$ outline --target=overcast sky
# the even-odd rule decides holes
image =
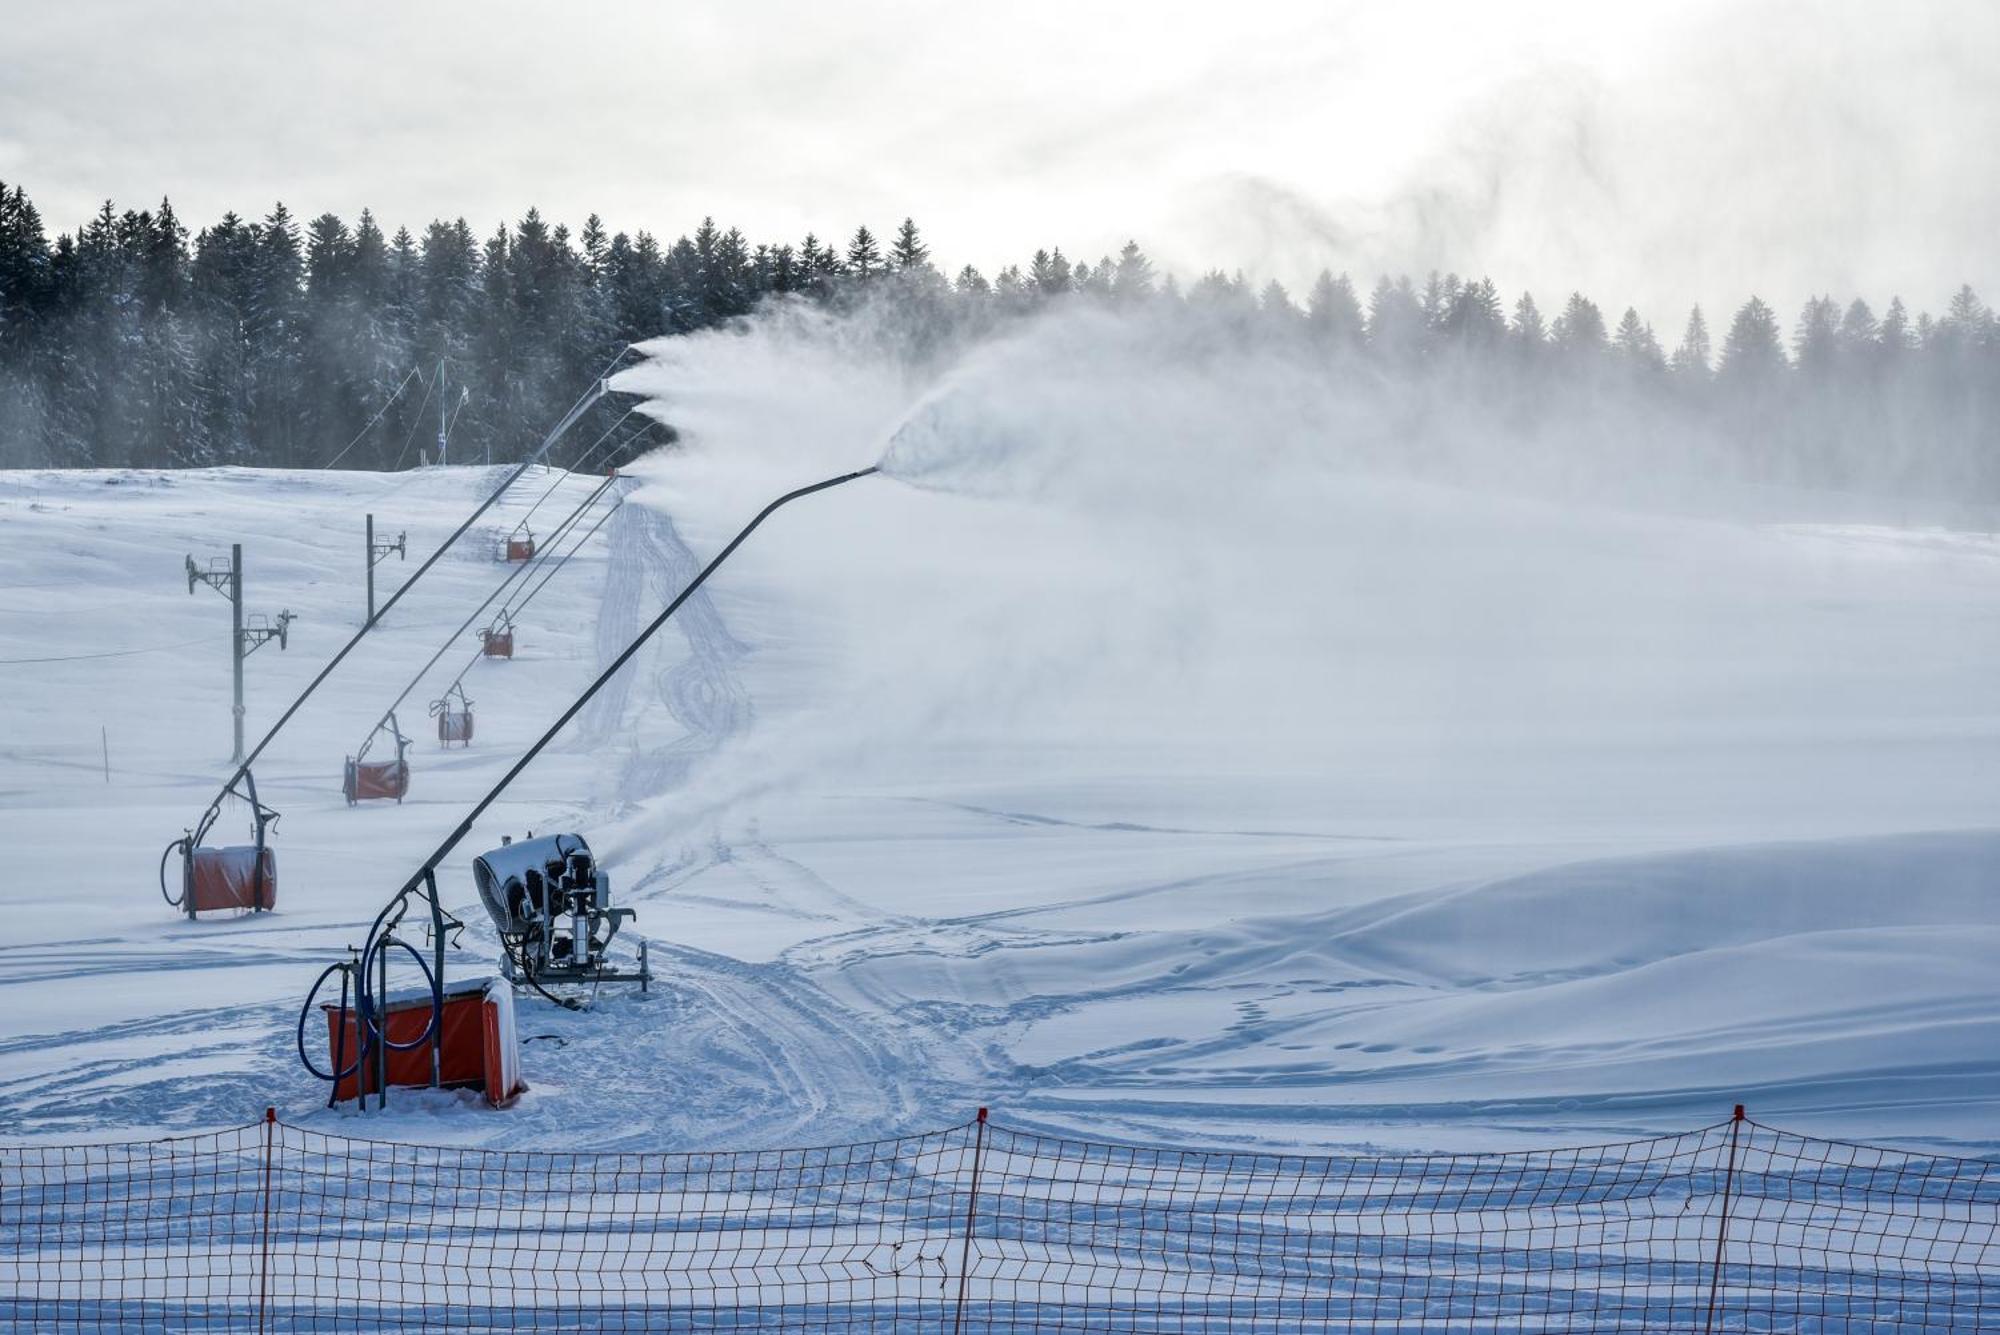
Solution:
[[[463,213],[482,234],[534,204],[573,226],[594,209],[614,228],[678,235],[708,213],[762,241],[919,219],[941,262],[995,268],[1049,244],[1090,260],[1131,236],[1183,274],[1216,264],[1301,286],[1322,263],[1357,275],[1444,266],[1536,291],[1546,311],[1578,285],[1614,312],[1636,302],[1670,343],[1691,300],[1728,309],[1755,288],[1786,311],[1815,290],[1938,309],[1959,280],[2000,301],[2000,4],[1993,0],[1713,3],[1685,0],[1104,3],[967,4],[738,0],[733,3],[180,3],[0,0],[0,179],[26,185],[52,231],[73,229],[104,198],[145,206],[168,194],[193,225],[231,209],[261,215],[279,198],[301,216],[373,207],[389,228]]]

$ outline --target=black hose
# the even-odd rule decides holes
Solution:
[[[427,1044],[441,1027],[443,1002],[441,987],[420,952],[407,942],[391,937],[371,940],[363,949],[360,968],[364,984],[356,990],[357,1013],[383,1047],[393,1051],[410,1051]],[[385,998],[375,998],[365,985],[372,966],[382,951],[391,946],[401,947],[413,956],[425,977],[432,999],[431,1017],[423,1033],[416,1040],[399,1044],[387,1035]]]
[[[168,894],[165,876],[165,869],[169,858],[178,848],[182,853],[183,859],[187,858],[189,847],[189,836],[184,836],[167,844],[163,852],[159,869],[159,878],[161,893],[169,906],[178,909],[185,903],[187,888],[184,875],[181,894],[177,896]]]
[[[338,1074],[323,1073],[313,1062],[306,1047],[305,1031],[317,995],[327,979],[336,973],[345,973],[351,966],[346,962],[339,962],[327,967],[317,979],[308,993],[300,1012],[297,1028],[297,1048],[302,1064],[316,1078],[335,1084],[356,1074],[361,1066],[366,1045],[361,1025],[356,1026],[358,1052],[353,1066],[340,1068],[338,1051],[335,1062]],[[341,1036],[335,1043],[344,1044],[347,1008],[346,1001],[346,985],[343,981],[342,998],[335,1032]]]

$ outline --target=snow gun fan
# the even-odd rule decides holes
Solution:
[[[496,926],[503,948],[501,971],[507,979],[541,989],[549,985],[570,983],[637,982],[643,991],[650,980],[645,943],[641,940],[636,970],[623,970],[607,963],[607,948],[624,921],[637,915],[633,909],[612,907],[609,876],[596,865],[586,840],[576,833],[506,842],[473,860],[473,873],[480,897]]]
[[[437,721],[439,743],[447,746],[454,742],[469,746],[474,730],[473,703],[465,694],[461,684],[455,682],[445,695],[431,703],[428,711]]]
[[[342,790],[350,807],[363,800],[393,798],[399,805],[408,792],[410,772],[405,755],[411,739],[401,733],[392,711],[370,736],[357,755],[346,757]],[[395,759],[372,761],[365,758],[377,735],[386,734],[391,738],[395,747]]]
[[[159,868],[160,890],[169,905],[182,910],[191,919],[199,912],[229,909],[263,912],[275,908],[275,851],[267,844],[267,832],[280,815],[257,800],[254,779],[246,768],[242,777],[244,792],[232,784],[223,794],[243,797],[252,808],[252,844],[216,847],[203,844],[219,816],[219,803],[208,810],[197,827],[166,846]],[[168,890],[167,864],[178,852],[181,862],[180,892],[177,896]]]

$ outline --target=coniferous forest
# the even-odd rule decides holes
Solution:
[[[1700,440],[1714,467],[1818,487],[1879,486],[1986,501],[2000,499],[2000,321],[1969,286],[1947,295],[1938,314],[1848,294],[1813,297],[1788,323],[1755,295],[1714,321],[1697,307],[1662,328],[1632,308],[1612,317],[1583,294],[1504,297],[1488,279],[1382,277],[1364,285],[1326,272],[1303,294],[1215,271],[1185,283],[1158,271],[1136,244],[1091,262],[1049,247],[988,277],[971,266],[943,273],[910,219],[887,238],[860,227],[843,241],[755,242],[710,220],[666,245],[648,232],[613,232],[593,213],[576,232],[535,212],[482,238],[462,219],[388,233],[374,216],[295,218],[281,203],[257,220],[230,214],[193,230],[170,206],[121,211],[108,202],[83,227],[51,237],[24,188],[0,182],[0,467],[336,466],[387,470],[423,462],[448,424],[453,461],[518,459],[628,343],[724,324],[779,294],[831,306],[887,305],[920,343],[980,335],[1060,301],[1197,316],[1247,343],[1278,344],[1373,392],[1394,384],[1408,399],[1444,398],[1515,433],[1540,416],[1567,412],[1608,436],[1643,431],[1654,450]],[[618,442],[627,455],[663,442],[665,430],[651,427]]]

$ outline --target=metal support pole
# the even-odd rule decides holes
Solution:
[[[378,947],[375,1012],[377,1032],[375,1051],[377,1079],[377,1109],[386,1109],[387,1098],[389,1047],[388,1041],[389,1021],[387,1006],[388,989],[387,944],[386,940]]]
[[[375,582],[373,573],[376,561],[373,514],[366,515],[366,543],[365,552],[367,623],[372,624],[375,619]]]
[[[426,891],[430,909],[433,952],[433,981],[439,1003],[431,1045],[432,1068],[431,1085],[436,1088],[441,1086],[441,1059],[444,1019],[442,1008],[442,993],[445,965],[445,925],[439,890],[434,875],[426,878]]]
[[[232,633],[231,638],[233,669],[233,742],[232,763],[240,764],[244,758],[244,724],[245,714],[244,691],[243,576],[242,549],[240,542],[232,545],[231,566]]]

